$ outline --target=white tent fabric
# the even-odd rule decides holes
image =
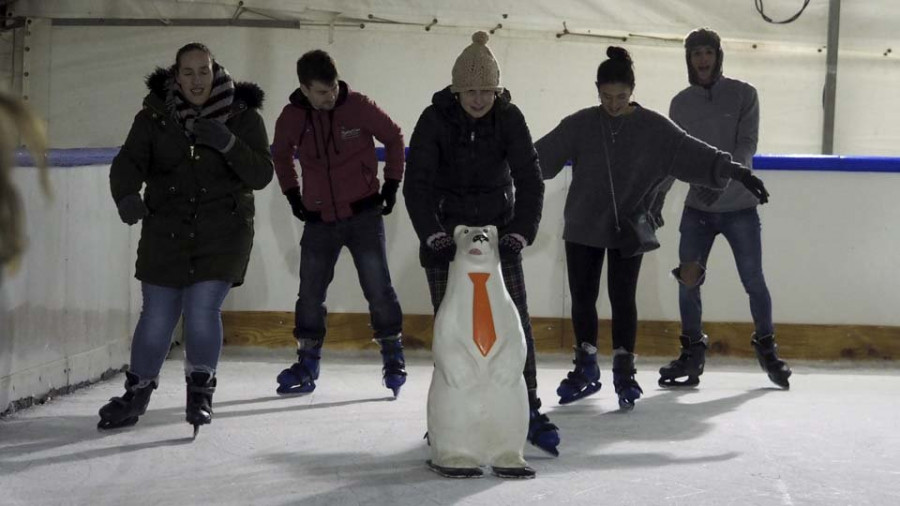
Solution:
[[[494,30],[492,44],[517,101],[547,107],[545,100],[526,85],[529,81],[546,94],[561,86],[534,73],[583,79],[584,95],[573,95],[572,111],[591,94],[590,76],[608,44],[624,45],[635,54],[638,76],[638,100],[644,105],[664,112],[673,93],[684,84],[684,68],[678,56],[683,36],[697,26],[711,26],[722,34],[726,48],[726,74],[752,82],[760,89],[763,124],[760,151],[774,153],[819,153],[822,134],[822,90],[827,72],[825,57],[828,23],[828,0],[812,1],[797,21],[784,25],[767,24],[756,11],[754,0],[595,0],[591,1],[503,0],[485,1],[389,0],[381,1],[197,0],[63,0],[52,2],[16,2],[8,6],[13,16],[29,16],[57,27],[45,42],[53,46],[53,82],[66,82],[66,72],[84,73],[69,63],[103,54],[120,70],[119,58],[144,66],[102,79],[120,98],[143,90],[132,78],[146,73],[156,47],[163,32],[167,44],[203,38],[234,67],[236,59],[278,62],[277,74],[266,76],[273,68],[263,67],[259,84],[283,98],[291,76],[284,68],[306,48],[325,45],[340,61],[343,74],[372,94],[372,84],[351,72],[357,68],[385,69],[389,60],[406,68],[390,67],[404,86],[418,80],[433,88],[446,81],[446,68],[474,29]],[[843,0],[840,20],[841,34],[834,152],[841,154],[896,154],[900,146],[900,132],[890,117],[879,112],[900,109],[900,97],[882,92],[886,85],[900,81],[900,67],[891,46],[900,12],[899,2]],[[48,108],[55,147],[106,146],[118,144],[123,124],[110,129],[109,136],[85,135],[81,124],[74,139],[66,136]],[[275,30],[239,28],[166,26],[174,21],[298,22],[296,28]],[[804,0],[770,0],[764,3],[768,16],[783,20],[799,10]],[[559,112],[546,119],[527,111],[532,128],[543,134],[559,119]],[[145,26],[72,26],[102,19],[111,25],[129,22]],[[399,118],[410,129],[423,103]],[[402,96],[431,96],[429,88]],[[92,86],[81,88],[84,93],[106,91]],[[135,56],[130,46],[149,50]],[[867,107],[875,99],[879,107]],[[69,59],[65,52],[78,52]]]
[[[786,25],[767,24],[756,11],[754,0],[646,0],[639,2],[623,0],[562,1],[544,0],[459,0],[451,2],[439,0],[307,0],[246,0],[240,3],[234,0],[62,0],[53,2],[19,2],[13,6],[14,14],[39,17],[82,18],[95,17],[169,20],[180,18],[231,18],[240,10],[242,19],[274,19],[345,24],[392,22],[425,26],[437,19],[436,27],[476,27],[488,29],[502,24],[504,29],[561,33],[564,21],[572,32],[619,36],[628,35],[681,38],[688,30],[700,25],[713,26],[727,34],[729,39],[780,45],[799,44],[825,46],[829,2],[825,0],[812,1],[797,21]],[[882,53],[895,39],[896,21],[900,16],[900,4],[891,1],[843,0],[841,8],[842,46]],[[776,20],[786,19],[799,10],[804,0],[768,0],[764,5],[766,14]]]

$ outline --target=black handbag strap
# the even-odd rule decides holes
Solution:
[[[605,119],[599,109],[597,110],[600,120],[601,136],[604,152],[613,204],[616,232],[621,234],[621,229],[612,174],[608,143],[606,143],[606,138]],[[654,193],[662,183],[662,180],[651,188],[650,193]],[[686,137],[686,134],[680,141],[678,147],[680,147]],[[674,164],[674,158],[670,165]]]
[[[616,232],[621,234],[621,229],[613,180],[608,146],[606,142],[606,131],[604,125],[605,120],[603,119],[602,115],[598,109],[598,115],[600,115],[601,121],[600,120],[601,135],[608,175],[613,205]]]

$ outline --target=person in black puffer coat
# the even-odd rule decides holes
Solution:
[[[539,411],[541,403],[537,393],[534,341],[527,307],[521,251],[535,240],[541,216],[544,187],[540,168],[529,130],[521,112],[511,101],[509,92],[500,86],[500,68],[487,45],[489,37],[484,31],[473,34],[473,42],[457,59],[452,71],[452,85],[434,94],[431,105],[421,114],[411,138],[403,193],[411,220],[420,241],[420,260],[426,272],[434,311],[438,311],[446,289],[450,261],[454,258],[456,248],[452,235],[455,225],[479,226],[494,225],[498,229],[502,272],[506,287],[519,312],[527,344],[527,359],[524,372],[531,410],[531,422],[527,440],[555,456],[559,442],[558,429]]]
[[[150,90],[110,171],[111,192],[122,221],[131,226],[143,220],[136,264],[136,278],[142,282],[143,308],[133,337],[130,366],[126,374],[126,394],[101,407],[98,428],[105,429],[133,425],[145,411],[169,347],[174,327],[183,314],[185,327],[187,400],[186,420],[196,427],[211,422],[211,400],[216,384],[215,372],[222,344],[221,306],[230,288],[243,284],[253,240],[254,190],[263,189],[273,177],[273,167],[265,125],[257,110],[262,106],[263,92],[253,83],[235,83],[205,45],[193,42],[179,49],[174,66],[157,70],[146,79]]]

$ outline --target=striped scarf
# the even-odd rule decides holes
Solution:
[[[173,75],[169,80],[167,88],[166,106],[170,113],[184,126],[186,135],[192,135],[195,120],[199,118],[213,119],[224,123],[229,119],[234,95],[234,81],[226,69],[217,63],[213,64],[214,73],[211,92],[209,97],[202,107],[198,108],[184,98],[180,88]]]

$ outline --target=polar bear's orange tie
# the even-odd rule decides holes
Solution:
[[[469,273],[468,275],[472,281],[474,286],[473,311],[473,334],[474,342],[484,357],[489,353],[489,352],[496,340],[496,335],[490,303],[486,287],[486,282],[490,275],[489,273]]]

